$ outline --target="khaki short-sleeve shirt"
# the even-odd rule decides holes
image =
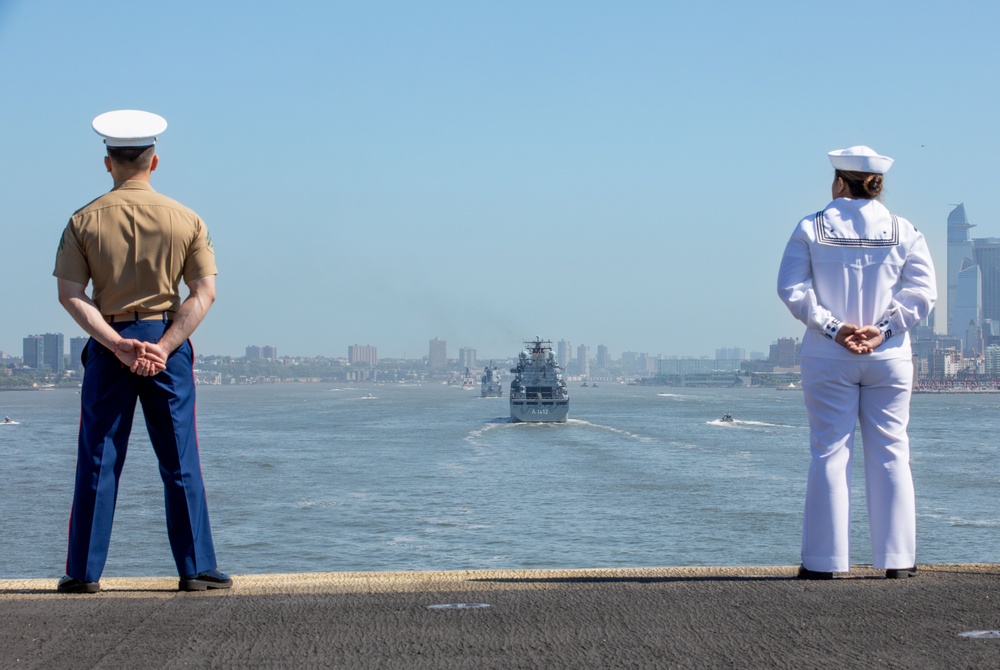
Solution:
[[[190,282],[217,273],[214,250],[206,225],[195,212],[175,201],[154,191],[147,182],[128,181],[77,211],[70,219],[63,233],[56,256],[54,276],[84,285],[93,282],[93,299],[104,315],[144,312],[177,311],[182,301],[179,292],[180,281]]]

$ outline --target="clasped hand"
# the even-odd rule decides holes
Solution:
[[[838,343],[853,353],[858,354],[868,354],[875,350],[882,343],[883,338],[878,328],[874,325],[860,326],[849,324],[842,324],[835,338]]]
[[[134,373],[140,376],[153,376],[166,368],[167,352],[158,344],[129,338],[125,338],[118,343],[114,350],[116,357]]]

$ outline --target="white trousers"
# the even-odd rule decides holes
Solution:
[[[903,569],[915,566],[916,534],[914,489],[909,463],[909,443],[907,433],[913,369],[910,359],[872,360],[859,355],[856,361],[802,357],[801,368],[805,404],[809,415],[811,460],[807,482],[801,558],[806,569],[828,572],[848,572],[850,567],[849,547],[851,462],[856,424],[860,422],[865,461],[866,498],[872,547],[872,566],[877,569]]]

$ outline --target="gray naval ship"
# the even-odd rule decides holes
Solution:
[[[520,352],[517,367],[510,370],[515,376],[510,385],[510,406],[511,420],[517,422],[566,422],[568,418],[568,394],[566,384],[551,348],[551,342],[537,339],[526,343],[526,349]]]
[[[486,398],[496,397],[498,398],[503,396],[503,385],[498,368],[494,367],[491,361],[489,366],[485,367],[484,372],[481,378],[481,397]]]

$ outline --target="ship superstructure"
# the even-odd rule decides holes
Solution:
[[[568,392],[562,373],[562,368],[557,365],[551,346],[551,342],[537,338],[533,341],[525,342],[526,347],[519,355],[517,367],[510,369],[515,376],[510,385],[510,412],[512,421],[527,422],[566,422],[568,418]]]
[[[498,368],[492,365],[492,360],[490,365],[484,368],[484,373],[481,378],[481,398],[503,397],[503,385]]]
[[[474,390],[475,382],[474,376],[467,367],[464,374],[462,378],[462,386],[463,390]]]

